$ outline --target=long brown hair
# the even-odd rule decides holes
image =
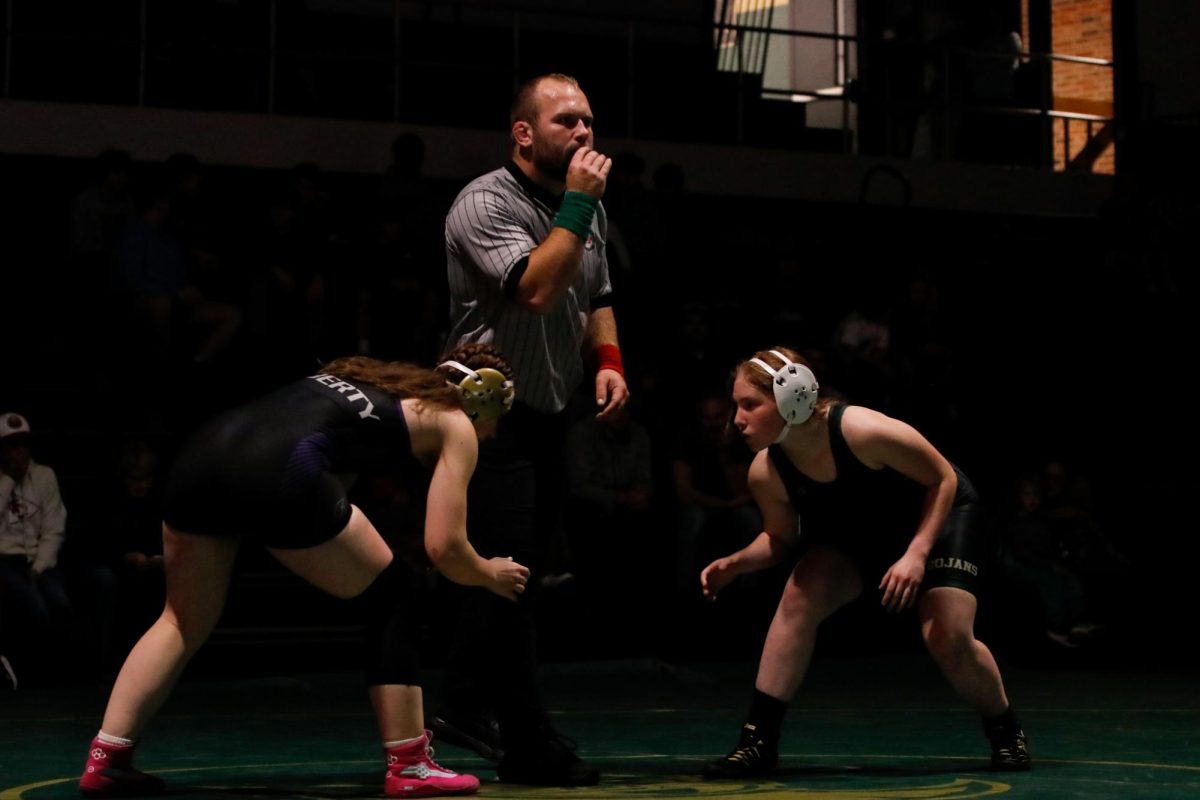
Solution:
[[[461,409],[463,405],[461,391],[457,388],[456,369],[449,367],[428,368],[401,361],[384,361],[364,356],[354,356],[336,359],[322,366],[319,372],[349,380],[357,380],[374,386],[400,398],[413,398],[440,408]],[[488,368],[496,369],[512,381],[515,377],[512,366],[501,352],[491,344],[474,343],[460,346],[440,357],[439,365],[449,360],[457,361],[473,369]]]

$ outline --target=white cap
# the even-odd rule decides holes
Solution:
[[[21,415],[14,412],[10,412],[0,416],[0,438],[4,438],[18,434],[26,434],[30,433],[30,427],[26,419]]]

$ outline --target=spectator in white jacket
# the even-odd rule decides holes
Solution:
[[[61,572],[57,568],[58,553],[65,535],[66,510],[61,499],[56,475],[52,468],[33,462],[29,450],[30,428],[26,419],[18,413],[0,414],[0,613],[6,642],[21,650],[33,645],[70,616],[70,605]]]

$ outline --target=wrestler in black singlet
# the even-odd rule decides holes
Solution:
[[[837,475],[832,482],[818,482],[801,473],[778,444],[769,447],[769,455],[800,518],[801,546],[806,549],[818,545],[832,547],[847,556],[855,565],[864,581],[880,578],[906,550],[919,524],[927,487],[890,468],[871,469],[852,453],[842,434],[841,422],[845,404],[832,405],[829,415],[829,436]],[[988,553],[985,533],[979,525],[979,501],[973,485],[957,466],[952,465],[959,480],[953,506],[927,561],[921,591],[940,586],[955,586],[978,596]]]
[[[397,397],[373,386],[317,374],[288,385],[256,401],[230,411],[209,422],[186,442],[176,459],[165,490],[164,521],[175,530],[184,533],[243,537],[277,549],[310,547],[329,540],[344,529],[352,513],[341,476],[377,471],[411,472],[423,469],[413,456],[407,426]]]

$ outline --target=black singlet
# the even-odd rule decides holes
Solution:
[[[836,473],[833,482],[816,481],[800,472],[779,445],[769,447],[769,456],[784,485],[793,508],[798,511],[801,546],[805,549],[820,545],[837,549],[854,562],[865,582],[878,579],[906,551],[919,523],[927,487],[890,468],[871,469],[853,454],[843,436],[841,422],[846,405],[839,403],[830,408],[828,429]],[[966,475],[953,464],[958,480],[953,507],[928,559],[923,589],[950,584],[978,594],[981,570],[989,559],[986,541],[977,523],[979,505],[976,491]]]
[[[220,415],[197,431],[181,449],[167,483],[164,502],[164,521],[174,529],[186,533],[244,537],[278,549],[309,547],[333,538],[346,526],[352,513],[341,476],[377,471],[424,470],[412,455],[410,438],[398,398],[371,385],[324,375],[314,375],[286,386],[258,400]]]

